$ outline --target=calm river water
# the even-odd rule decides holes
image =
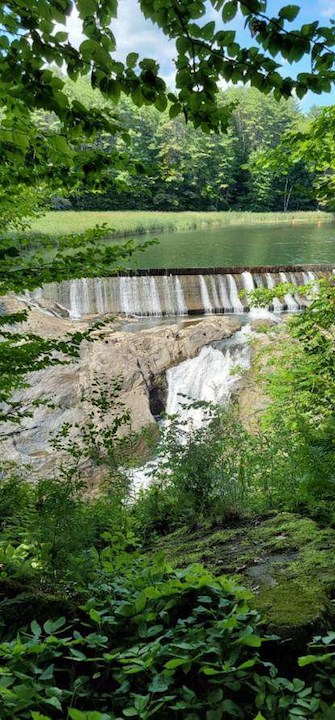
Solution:
[[[296,224],[268,225],[257,225],[237,227],[206,228],[184,232],[166,233],[158,235],[159,245],[150,247],[144,253],[136,253],[128,265],[132,268],[196,267],[269,265],[320,263],[335,263],[335,224],[323,223],[305,224],[297,222]],[[141,242],[149,236],[142,236],[134,239]]]

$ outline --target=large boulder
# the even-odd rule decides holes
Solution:
[[[168,368],[196,355],[203,346],[231,336],[240,329],[240,322],[233,318],[209,316],[198,322],[187,321],[172,325],[155,327],[141,331],[129,332],[115,331],[112,324],[96,330],[94,342],[83,341],[79,361],[68,365],[57,365],[32,374],[28,377],[29,387],[16,396],[28,410],[33,402],[37,404],[32,418],[25,418],[19,426],[7,424],[1,426],[2,444],[2,458],[31,466],[32,475],[37,474],[49,475],[55,473],[55,451],[50,445],[50,437],[59,431],[64,423],[84,425],[91,410],[90,402],[82,402],[82,396],[89,397],[96,380],[102,381],[107,388],[112,386],[114,380],[120,379],[120,392],[117,399],[129,410],[132,418],[132,428],[135,432],[155,422],[151,400],[155,396],[156,380],[158,389],[162,389],[162,375]],[[49,332],[49,323],[54,328],[57,319],[40,315],[36,317],[36,310],[30,322],[38,325],[41,333]],[[114,410],[107,411],[103,421],[108,424]],[[58,320],[63,330],[68,325],[66,320]],[[54,407],[45,404],[49,399]]]
[[[224,529],[211,530],[203,528],[193,532],[183,528],[159,541],[159,547],[176,567],[199,561],[216,574],[233,575],[254,593],[253,602],[269,629],[285,639],[291,639],[303,646],[315,633],[334,623],[335,613],[333,601],[335,586],[334,562],[335,542],[335,529],[319,528],[314,520],[292,513],[285,512],[243,522],[240,526]]]

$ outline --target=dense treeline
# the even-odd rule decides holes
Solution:
[[[164,210],[247,210],[262,211],[311,210],[317,207],[316,193],[313,188],[314,174],[301,162],[297,162],[285,175],[285,169],[266,169],[256,161],[265,151],[276,148],[287,131],[299,129],[306,124],[306,119],[300,111],[298,103],[292,100],[278,102],[271,96],[264,96],[258,90],[250,88],[235,88],[221,93],[221,103],[235,105],[227,134],[223,135],[210,134],[206,135],[187,124],[182,116],[170,120],[169,112],[162,113],[155,109],[144,106],[137,108],[126,98],[121,102],[119,110],[121,124],[129,129],[130,143],[126,147],[119,137],[102,134],[96,142],[107,151],[118,149],[127,154],[127,169],[110,166],[105,179],[105,187],[96,191],[72,197],[71,204],[75,209],[117,210],[121,209]],[[75,85],[68,82],[68,93],[95,105],[102,100],[83,81]]]

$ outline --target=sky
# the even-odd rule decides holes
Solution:
[[[169,87],[173,90],[175,73],[174,68],[175,45],[150,21],[145,19],[140,10],[138,0],[119,0],[118,17],[112,22],[111,26],[117,41],[117,58],[123,61],[129,52],[139,52],[140,58],[151,57],[158,61],[160,68],[160,73]],[[269,0],[267,15],[276,15],[282,6],[291,2],[300,5],[301,9],[296,21],[290,24],[291,29],[305,23],[317,20],[323,25],[328,25],[331,18],[335,18],[335,0],[273,0]],[[243,29],[245,20],[242,16],[237,15],[231,25],[223,25],[219,15],[209,6],[208,15],[200,23],[213,19],[218,20],[216,29],[232,27],[237,33],[237,40],[247,45],[253,44],[249,33]],[[300,104],[303,111],[307,111],[314,105],[324,105],[335,104],[335,86],[330,94],[316,95],[309,92]],[[69,19],[67,27],[72,41],[77,47],[81,41],[81,22],[74,13]],[[307,58],[291,66],[286,62],[280,72],[285,75],[298,72],[310,71],[310,63]]]

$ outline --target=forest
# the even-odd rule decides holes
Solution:
[[[319,274],[299,269],[301,283],[294,283],[282,272],[265,287],[243,288],[252,309],[248,318],[207,315],[140,329],[135,318],[107,316],[70,317],[62,303],[44,303],[43,286],[67,282],[73,300],[76,279],[84,294],[89,280],[113,279],[147,243],[106,241],[107,225],[35,234],[33,223],[49,209],[115,209],[274,211],[331,210],[334,199],[334,106],[301,114],[299,103],[309,91],[318,95],[332,91],[335,75],[335,25],[329,18],[299,20],[304,8],[290,4],[273,10],[267,0],[140,0],[139,13],[174,44],[175,89],[168,88],[156,59],[131,51],[121,62],[112,28],[120,5],[116,0],[35,0],[0,2],[0,295],[0,720],[172,720],[334,720],[335,714],[335,451],[334,274],[330,263]],[[218,357],[228,390],[221,403],[181,396],[180,412],[167,414],[168,373],[198,359],[204,349],[210,369]],[[149,408],[151,421],[134,430],[129,404],[136,390]],[[148,481],[137,492],[132,478],[144,464]],[[80,26],[75,41],[66,24],[75,18]],[[230,285],[241,308],[242,297],[230,275]],[[187,387],[197,385],[193,364]],[[154,283],[148,275],[145,284],[153,293]],[[292,313],[294,296],[302,300]],[[242,17],[245,35],[237,31]],[[48,434],[47,449],[39,443]],[[129,278],[122,274],[124,293]],[[172,288],[166,275],[167,297]]]
[[[223,135],[205,134],[186,123],[184,117],[170,118],[168,111],[160,112],[154,108],[137,108],[126,98],[120,101],[118,110],[121,126],[127,127],[131,140],[129,147],[119,138],[102,134],[94,141],[107,152],[116,148],[126,154],[129,169],[117,169],[112,162],[105,180],[106,192],[82,193],[77,197],[71,194],[67,201],[53,201],[53,207],[83,210],[141,210],[172,211],[195,210],[203,211],[244,210],[259,212],[280,211],[313,210],[318,207],[332,208],[331,202],[322,201],[318,194],[318,182],[320,175],[305,161],[296,162],[287,170],[286,163],[281,166],[265,168],[262,159],[267,152],[276,148],[290,131],[298,132],[309,125],[320,112],[315,106],[306,116],[299,108],[299,101],[291,99],[278,102],[271,96],[264,96],[259,90],[250,88],[236,88],[221,92],[218,97],[219,104],[234,106],[227,133]],[[69,95],[89,106],[103,99],[90,89],[86,79],[75,84],[68,81],[65,86]]]

